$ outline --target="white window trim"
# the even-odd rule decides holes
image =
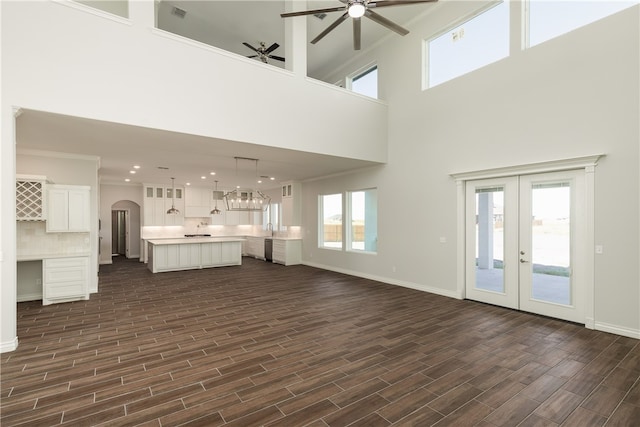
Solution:
[[[456,295],[460,300],[465,298],[465,181],[509,176],[582,169],[585,171],[585,189],[586,205],[585,220],[586,224],[585,239],[587,248],[593,248],[593,250],[586,250],[585,264],[591,266],[585,270],[585,327],[589,329],[596,329],[594,296],[595,288],[595,278],[594,269],[595,261],[594,202],[595,180],[595,168],[598,161],[605,154],[597,154],[588,156],[554,160],[543,162],[494,168],[489,169],[449,174],[456,181],[457,193],[457,215],[456,220],[457,224],[456,285]]]
[[[372,62],[358,69],[352,73],[346,76],[345,86],[348,90],[352,91],[352,85],[353,81],[362,76],[370,72],[376,67],[377,70],[378,66],[376,62]]]
[[[364,249],[354,249],[351,247],[353,242],[352,239],[352,216],[351,218],[352,210],[352,202],[350,197],[351,193],[360,192],[364,192],[374,190],[378,191],[377,187],[362,188],[364,189],[348,190],[344,193],[345,203],[343,209],[344,213],[348,215],[342,215],[348,218],[346,225],[343,219],[343,228],[345,231],[344,235],[345,245],[344,243],[345,251],[347,252],[370,255],[377,255],[377,251],[368,251]],[[376,215],[377,218],[377,212]],[[376,226],[377,229],[377,223]]]
[[[345,201],[345,192],[340,192],[330,193],[318,194],[318,216],[317,229],[318,233],[317,238],[317,243],[318,249],[325,249],[327,250],[345,252],[345,227],[344,223]],[[342,224],[341,231],[341,247],[335,247],[325,246],[324,235],[324,196],[339,195],[342,197],[341,206]]]

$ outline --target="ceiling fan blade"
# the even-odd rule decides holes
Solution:
[[[368,9],[365,11],[365,16],[377,23],[384,26],[389,29],[403,36],[409,33],[409,31],[384,17]]]
[[[353,18],[353,40],[354,50],[360,50],[361,48],[361,18]]]
[[[368,3],[368,7],[377,7],[375,8],[383,7],[403,5],[407,5],[423,3],[437,2],[439,0],[382,0],[377,2],[373,1]]]
[[[272,59],[273,59],[284,62],[285,60],[285,58],[283,57],[272,55],[267,56]]]
[[[339,6],[337,7],[321,9],[318,9],[303,11],[284,13],[280,16],[284,18],[289,17],[302,16],[307,15],[311,15],[325,13],[338,11],[342,11],[346,10],[346,6]]]
[[[264,51],[265,54],[269,54],[270,53],[279,47],[279,44],[277,43],[273,43],[271,46]]]
[[[257,55],[250,55],[245,57],[249,58],[255,58],[259,56]]]
[[[340,24],[346,20],[348,16],[348,12],[346,12],[342,15],[328,27],[309,43],[314,44],[321,40],[321,39],[334,29]]]
[[[260,52],[255,48],[246,42],[243,42],[242,44],[254,51],[258,53]]]

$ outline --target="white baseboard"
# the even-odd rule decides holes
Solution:
[[[108,265],[113,264],[113,262],[110,258],[109,260],[102,260],[98,263],[101,265]]]
[[[40,292],[41,293],[37,293],[27,294],[17,295],[16,300],[18,302],[24,302],[38,300],[42,300],[42,293]]]
[[[303,264],[308,266],[322,269],[336,272],[353,276],[360,277],[389,284],[426,292],[456,299],[462,299],[462,296],[456,291],[450,291],[406,281],[402,281],[395,279],[374,275],[366,274],[359,272],[335,267],[331,266],[303,261]]]
[[[7,342],[4,342],[0,343],[0,353],[10,352],[16,350],[18,346],[18,337],[16,337],[12,340]]]
[[[606,323],[602,322],[595,322],[595,329],[601,331],[632,338],[636,339],[640,339],[640,329],[634,329],[620,326]]]

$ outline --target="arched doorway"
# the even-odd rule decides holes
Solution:
[[[111,205],[111,219],[110,223],[111,231],[111,258],[119,256],[126,258],[140,258],[140,206],[135,202],[128,200],[121,200]]]

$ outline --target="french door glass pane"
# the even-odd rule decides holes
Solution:
[[[504,258],[503,254],[504,242],[504,187],[494,187],[492,188],[476,189],[476,278],[475,288],[483,290],[504,293],[505,289],[504,276]]]
[[[571,294],[570,279],[571,267],[570,263],[571,197],[571,189],[568,182],[563,183],[535,184],[532,188],[532,249],[531,259],[532,265],[532,299],[567,305],[571,304]]]

